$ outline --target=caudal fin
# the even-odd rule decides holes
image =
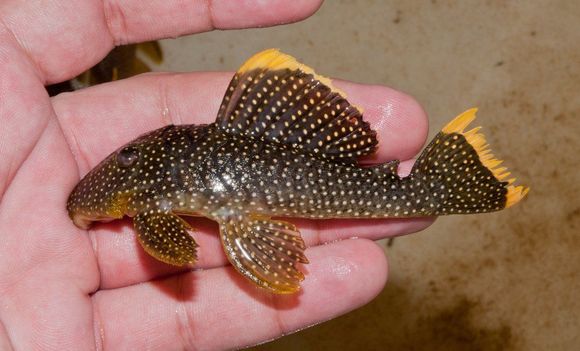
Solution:
[[[473,108],[463,113],[446,125],[427,147],[419,157],[411,173],[411,181],[427,191],[431,199],[433,215],[479,213],[497,211],[514,205],[524,198],[530,188],[523,186],[514,186],[515,178],[507,178],[510,174],[505,167],[499,167],[502,162],[494,157],[483,135],[478,132],[480,127],[464,131],[467,126],[476,118],[477,109]]]

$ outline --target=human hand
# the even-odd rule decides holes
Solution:
[[[16,1],[0,4],[0,349],[22,350],[46,349],[217,349],[241,347],[261,342],[336,316],[364,304],[381,291],[386,279],[387,264],[381,249],[370,240],[417,231],[430,223],[429,219],[416,220],[296,221],[308,246],[309,265],[305,268],[306,276],[301,293],[288,296],[274,295],[254,287],[236,274],[228,264],[216,234],[218,226],[208,221],[195,219],[200,259],[194,270],[164,265],[145,254],[136,242],[131,224],[124,220],[97,226],[87,232],[76,228],[66,214],[66,198],[79,179],[115,148],[143,133],[169,123],[212,123],[232,73],[148,74],[49,98],[43,86],[73,77],[99,61],[115,45],[173,36],[219,28],[236,28],[271,25],[303,19],[317,9],[319,1],[226,2],[143,2],[132,0],[121,3],[93,1],[75,3]],[[420,107],[410,98],[388,88],[337,82],[352,102],[365,108],[365,118],[377,130],[381,144],[374,161],[411,158],[420,148],[426,135],[426,118]],[[401,170],[408,170],[410,162],[403,162]],[[355,235],[358,239],[338,241]]]

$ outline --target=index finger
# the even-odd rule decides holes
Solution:
[[[101,59],[116,45],[184,35],[218,29],[241,28],[277,25],[297,21],[309,16],[317,10],[323,0],[273,0],[269,1],[249,0],[230,1],[226,0],[196,0],[190,1],[170,0],[166,1],[146,0],[89,0],[87,1],[52,1],[48,2],[28,1],[6,2],[0,3],[0,26],[5,26],[36,65],[45,83],[53,83],[71,78],[92,66]]]
[[[148,74],[100,85],[54,97],[52,101],[63,131],[79,164],[82,175],[88,171],[114,150],[145,132],[170,124],[198,124],[214,122],[228,83],[233,73],[204,72],[199,73],[165,74]],[[414,156],[423,145],[427,134],[427,118],[421,106],[410,96],[387,87],[359,84],[339,80],[336,85],[345,92],[350,102],[364,109],[364,118],[377,132],[379,147],[373,158],[372,162],[382,162],[395,159],[406,160]]]

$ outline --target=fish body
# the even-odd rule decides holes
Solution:
[[[398,160],[365,168],[357,164],[357,158],[373,153],[378,145],[376,134],[363,119],[360,109],[350,104],[343,93],[332,87],[332,83],[290,57],[275,50],[267,50],[254,56],[237,72],[229,86],[215,122],[208,125],[170,125],[144,135],[117,150],[86,175],[72,192],[67,205],[70,216],[79,227],[88,228],[90,222],[132,216],[138,239],[146,251],[161,261],[179,266],[196,261],[197,245],[189,233],[193,229],[178,216],[183,215],[208,217],[219,223],[221,240],[229,260],[238,271],[257,285],[277,293],[291,293],[297,291],[304,276],[297,264],[307,262],[304,243],[296,226],[273,217],[330,218],[367,218],[410,217],[497,211],[521,201],[529,189],[510,185],[514,180],[502,181],[508,174],[492,155],[477,128],[467,132],[463,131],[475,117],[475,109],[467,111],[448,124],[421,154],[408,177],[400,177],[397,173]]]

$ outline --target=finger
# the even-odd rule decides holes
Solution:
[[[193,266],[189,265],[179,267],[163,263],[146,253],[138,242],[136,238],[131,219],[127,218],[110,224],[96,225],[89,232],[99,267],[100,279],[100,289],[113,289],[161,278],[196,269],[205,269],[223,266],[228,264],[219,239],[217,223],[204,218],[197,218],[190,222],[195,231],[192,235],[199,246],[197,252],[198,260]]]
[[[399,91],[381,85],[364,85],[340,80],[335,82],[339,88],[345,91],[350,102],[363,108],[364,119],[371,124],[372,128],[377,131],[377,137],[379,141],[379,149],[375,154],[364,159],[362,163],[378,163],[396,159],[401,160],[407,160],[415,156],[420,150],[425,142],[428,131],[428,121],[427,116],[421,105],[412,97]],[[401,172],[409,174],[410,169],[401,168]]]
[[[192,266],[177,267],[160,262],[145,252],[136,239],[134,230],[130,218],[108,224],[96,225],[89,233],[94,246],[100,271],[100,288],[105,289],[119,288],[168,276],[193,269],[206,269],[229,265],[228,261],[223,251],[219,236],[219,229],[217,223],[203,217],[187,218],[194,230],[192,234],[199,246],[198,253],[198,261]],[[298,226],[307,247],[323,244],[355,237],[376,240],[417,232],[426,228],[433,223],[434,217],[426,218],[400,219],[338,219],[328,220],[286,219]]]
[[[53,103],[80,164],[80,168],[84,174],[110,152],[140,134],[169,123],[211,123],[216,113],[224,90],[229,80],[229,75],[218,73],[146,75],[55,97]],[[339,87],[348,93],[352,102],[365,108],[365,117],[373,126],[379,126],[380,149],[374,161],[383,161],[395,158],[406,158],[417,152],[424,140],[426,128],[426,118],[420,106],[406,95],[384,87],[338,82]],[[135,241],[131,224],[119,226],[101,226],[90,232],[92,237],[101,269],[101,287],[110,288],[128,285],[189,269],[172,267],[158,262],[146,255]],[[376,239],[413,232],[422,229],[431,223],[432,219],[414,219],[410,220],[387,220],[325,221],[321,222],[305,221],[299,223],[307,243],[311,245],[356,236]],[[195,238],[200,246],[198,267],[215,267],[226,263],[217,235],[217,226],[204,224],[199,229],[197,220],[192,224],[196,231]],[[397,135],[408,133],[408,139],[391,141],[389,134]],[[401,165],[402,172],[409,172],[409,162]],[[389,130],[390,125],[395,131]]]
[[[323,0],[274,0],[270,1],[248,0],[238,1],[216,0],[170,1],[140,0],[99,0],[77,1],[53,1],[49,2],[20,0],[0,3],[0,22],[5,25],[37,65],[47,83],[62,81],[71,78],[92,66],[101,59],[116,45],[177,36],[215,29],[238,28],[275,25],[296,21],[307,17],[317,10]]]
[[[101,348],[138,349],[223,349],[239,348],[274,338],[343,314],[370,301],[383,287],[388,273],[384,253],[374,243],[364,240],[349,240],[310,249],[311,262],[301,292],[293,295],[273,295],[253,286],[229,267],[189,273],[156,282],[142,284],[120,289],[100,291],[93,297],[96,313],[96,324],[101,329]]]
[[[0,199],[24,160],[31,153],[34,146],[40,137],[53,113],[48,96],[39,78],[39,74],[30,63],[29,59],[20,49],[11,34],[0,25],[0,160]]]
[[[216,223],[204,218],[196,218],[189,221],[195,229],[193,235],[198,245],[198,260],[195,265],[178,267],[162,263],[146,253],[141,247],[136,238],[130,219],[126,219],[112,224],[100,225],[90,231],[91,240],[93,241],[100,272],[100,289],[115,289],[170,276],[195,269],[208,269],[226,266],[229,263],[222,248],[218,233],[218,227]],[[432,224],[434,218],[416,218],[418,219],[338,220],[319,220],[289,219],[287,220],[298,225],[307,247],[311,247],[354,237],[375,240],[420,231]],[[310,249],[306,253],[310,260]]]
[[[0,350],[13,351],[13,347],[12,346],[2,322],[0,322]]]
[[[141,134],[168,124],[189,124],[210,123],[214,121],[223,96],[232,73],[190,73],[188,74],[149,74],[97,86],[71,93],[63,94],[53,98],[53,104],[65,133],[79,162],[81,172],[86,173],[112,151]],[[379,149],[371,161],[380,162],[395,159],[409,159],[419,151],[425,140],[427,132],[427,119],[425,113],[416,101],[407,95],[387,87],[368,85],[339,81],[336,85],[346,92],[350,101],[364,109],[364,117],[378,133]]]
[[[12,181],[10,188],[5,193],[0,204],[0,318],[17,350],[46,349],[75,349],[94,340],[90,301],[87,295],[98,287],[98,271],[89,240],[77,229],[70,226],[65,209],[66,195],[63,190],[74,186],[76,166],[56,120],[52,118],[42,131],[42,135]]]

